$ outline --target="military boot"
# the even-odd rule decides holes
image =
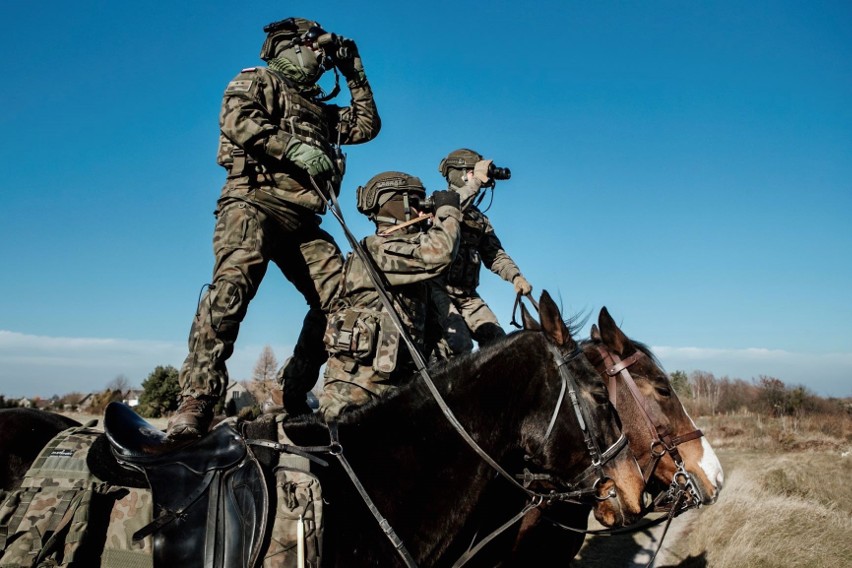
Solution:
[[[203,395],[198,397],[184,396],[178,408],[168,422],[167,433],[168,437],[174,440],[180,440],[200,437],[208,432],[214,416],[214,408],[217,401],[216,397]]]

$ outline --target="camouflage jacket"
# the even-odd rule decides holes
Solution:
[[[274,207],[295,204],[317,212],[324,212],[322,200],[316,195],[306,173],[284,157],[288,144],[294,138],[325,150],[339,169],[333,180],[335,191],[339,189],[344,167],[335,145],[364,143],[376,137],[382,127],[369,82],[348,81],[351,103],[345,107],[318,102],[301,94],[286,77],[266,67],[246,68],[230,82],[225,90],[220,117],[220,137],[217,162],[229,171],[229,180],[223,191],[223,197],[245,198],[256,189],[251,199],[274,212]]]
[[[422,344],[428,297],[427,281],[439,274],[449,266],[457,250],[460,231],[460,213],[456,208],[443,206],[438,209],[432,225],[424,232],[405,233],[399,232],[386,236],[375,234],[364,239],[362,246],[373,262],[394,301],[396,310],[415,343]],[[394,361],[399,342],[398,332],[393,328],[376,290],[362,261],[357,255],[350,253],[345,261],[343,289],[337,305],[330,315],[325,341],[330,351],[351,355],[353,350],[345,348],[353,325],[345,324],[346,329],[341,329],[349,314],[357,314],[356,329],[367,319],[373,320],[384,338],[367,342],[375,349],[377,341],[379,351],[393,349],[393,354],[378,353],[382,356],[391,356]],[[354,358],[366,361],[377,354],[368,348]],[[347,340],[341,343],[341,330]],[[388,368],[379,363],[375,368]]]
[[[506,253],[487,216],[474,205],[470,205],[464,210],[458,254],[442,278],[450,294],[463,296],[473,294],[479,284],[480,268],[482,264],[506,281],[511,282],[521,271],[510,256]]]

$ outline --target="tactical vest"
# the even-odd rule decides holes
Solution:
[[[482,262],[479,247],[487,227],[487,218],[476,207],[470,206],[463,214],[458,252],[446,273],[446,281],[448,285],[472,292],[478,287],[480,279],[480,273]]]
[[[276,71],[266,68],[258,68],[257,72],[265,72],[269,80],[281,82],[278,91],[280,95],[279,105],[283,110],[283,116],[278,117],[278,127],[300,141],[323,149],[337,166],[339,179],[344,175],[345,165],[342,153],[336,145],[340,139],[332,134],[339,134],[330,130],[324,104],[314,101],[300,94],[291,81]],[[230,171],[230,177],[244,175],[252,166],[257,164],[254,158],[247,155],[243,149],[236,146],[224,135],[220,134],[217,162]],[[265,168],[271,172],[282,171],[278,163],[266,163]]]
[[[338,304],[329,316],[324,341],[329,352],[348,356],[362,363],[371,363],[376,371],[389,373],[396,368],[401,338],[389,315],[385,311],[378,294],[360,258],[350,252],[345,262],[344,269],[343,289]],[[389,291],[402,322],[415,344],[422,344],[426,316],[425,312],[427,288],[423,281],[394,287]],[[362,241],[363,248],[369,252],[368,239],[383,238],[372,236]]]
[[[0,507],[0,568],[72,566],[92,565],[93,555],[100,551],[99,565],[105,567],[144,568],[153,566],[151,537],[134,544],[129,536],[151,520],[153,507],[149,490],[121,488],[101,481],[90,472],[86,460],[91,444],[103,431],[84,426],[64,430],[45,446],[25,476],[20,489],[10,493]],[[95,518],[99,518],[100,530],[90,531],[90,523]]]

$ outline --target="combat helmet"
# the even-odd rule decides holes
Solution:
[[[372,178],[363,186],[359,186],[356,191],[356,203],[358,211],[366,215],[377,223],[387,223],[394,224],[404,221],[408,221],[411,217],[411,207],[417,207],[425,199],[426,190],[419,178],[402,172],[390,171],[378,174]]]
[[[322,53],[318,53],[309,47],[311,40],[327,34],[318,22],[301,18],[292,17],[265,25],[263,30],[267,35],[260,52],[260,58],[267,62],[282,58],[297,66],[304,72],[306,83],[315,83],[331,64]]]
[[[473,150],[465,148],[461,148],[449,153],[446,157],[441,160],[438,169],[442,176],[450,182],[454,186],[459,187],[463,186],[465,182],[464,175],[465,171],[473,170],[477,162],[481,161],[484,157]]]

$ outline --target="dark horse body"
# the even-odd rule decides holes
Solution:
[[[542,330],[517,332],[494,346],[459,360],[434,374],[434,382],[460,424],[491,458],[513,476],[527,468],[544,476],[545,481],[534,481],[529,491],[563,491],[575,482],[590,488],[596,478],[574,479],[591,464],[586,444],[560,374],[560,361],[572,378],[590,430],[598,446],[604,450],[616,443],[619,434],[599,375],[580,352],[551,299],[542,297]],[[387,398],[343,416],[339,425],[339,447],[376,505],[420,566],[449,566],[464,550],[461,544],[471,536],[471,516],[495,475],[495,470],[458,435],[422,381],[415,381]],[[331,459],[331,466],[319,470],[326,507],[324,511],[323,566],[402,566],[399,556],[338,463]],[[596,517],[607,526],[629,524],[639,517],[644,484],[637,465],[628,452],[620,452],[604,464],[601,490],[614,489],[616,497],[591,502]],[[316,418],[285,422],[286,433],[295,443],[307,446],[328,445],[330,432]],[[511,503],[522,505],[530,496],[515,486]]]
[[[18,487],[26,472],[41,450],[56,434],[65,429],[81,425],[77,422],[62,415],[27,408],[14,408],[0,410],[0,490],[10,490]]]

